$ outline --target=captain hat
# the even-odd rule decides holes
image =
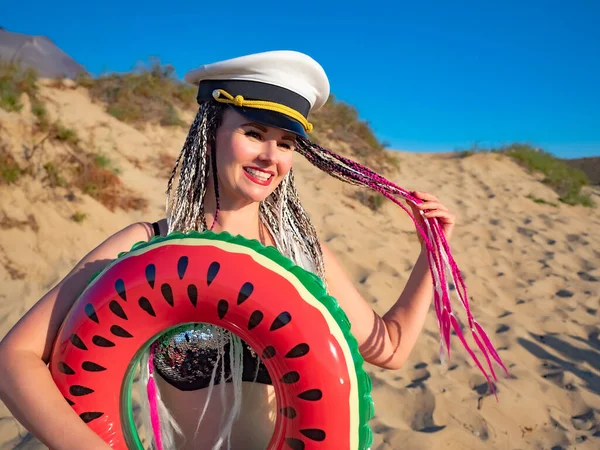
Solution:
[[[295,51],[268,51],[239,57],[201,66],[186,73],[184,80],[198,86],[197,102],[213,100],[226,104],[251,121],[278,128],[304,136],[312,130],[312,125],[308,120],[309,113],[322,107],[329,97],[330,87],[326,73],[319,63],[309,56]]]

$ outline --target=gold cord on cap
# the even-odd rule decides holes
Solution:
[[[312,123],[308,122],[306,118],[297,111],[287,106],[278,103],[258,100],[246,100],[243,96],[239,95],[233,96],[223,89],[217,89],[212,92],[213,99],[221,103],[232,104],[238,107],[244,107],[268,110],[283,114],[299,122],[307,132],[311,132],[313,128]]]

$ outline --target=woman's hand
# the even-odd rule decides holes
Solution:
[[[419,211],[424,211],[425,218],[439,218],[439,223],[447,241],[450,241],[456,221],[456,216],[451,212],[441,203],[437,197],[429,193],[417,191],[414,191],[410,193],[415,197],[423,201],[423,202],[417,205],[408,202],[416,219],[423,228],[424,225]],[[423,248],[425,245],[422,236],[418,233],[419,239]]]

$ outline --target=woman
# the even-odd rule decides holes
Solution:
[[[323,106],[329,94],[329,83],[321,66],[308,56],[294,52],[265,52],[204,66],[186,75],[186,80],[198,85],[198,100],[200,107],[167,186],[167,217],[155,223],[135,223],[114,234],[87,255],[17,323],[0,344],[0,396],[16,418],[51,449],[87,449],[108,449],[107,444],[89,430],[65,401],[53,383],[46,365],[57,330],[90,276],[139,241],[176,230],[201,230],[226,231],[273,246],[300,266],[320,276],[348,316],[365,361],[387,369],[399,369],[408,358],[422,328],[434,291],[432,273],[438,286],[444,284],[442,269],[430,270],[430,263],[443,264],[450,256],[445,242],[452,234],[456,218],[435,196],[425,193],[408,193],[363,167],[311,143],[306,134],[312,129],[307,114]],[[151,348],[143,380],[154,379],[159,388],[158,407],[162,419],[160,429],[154,428],[154,447],[168,448],[265,448],[272,432],[273,390],[268,373],[253,351],[235,336],[213,326],[181,327],[158,340]],[[292,161],[294,151],[303,155],[315,166],[343,181],[373,188],[399,204],[395,194],[408,199],[422,235],[422,249],[406,286],[395,304],[382,318],[376,314],[353,286],[332,253],[319,239],[299,200],[294,183]],[[193,355],[192,361],[173,363],[173,350],[182,346]],[[439,314],[449,320],[439,324],[449,334],[450,318]],[[489,340],[485,340],[486,348],[495,356]],[[220,401],[211,399],[213,388],[218,394]],[[444,313],[450,307],[442,298]]]

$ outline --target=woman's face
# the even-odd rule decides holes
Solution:
[[[221,125],[217,131],[216,138],[216,159],[219,184],[219,192],[222,203],[228,200],[233,204],[260,202],[267,198],[275,189],[291,168],[295,143],[295,134],[279,129],[252,122],[230,108],[226,108]]]

